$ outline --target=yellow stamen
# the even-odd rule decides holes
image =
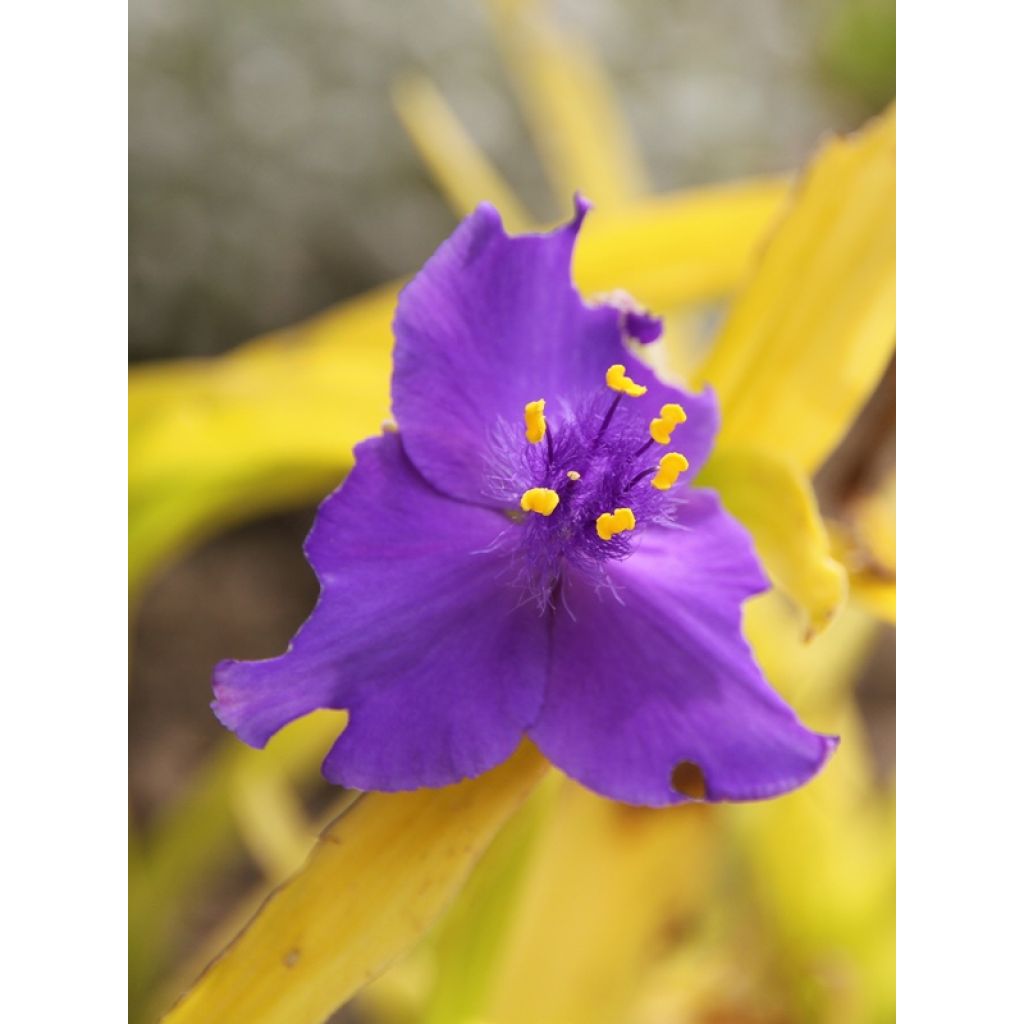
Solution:
[[[581,478],[581,474],[577,471],[573,470],[569,470],[566,474],[567,478],[572,481],[577,481]]]
[[[612,537],[620,533],[633,530],[637,524],[632,508],[622,507],[617,509],[612,513],[603,513],[596,519],[596,528],[599,538],[605,541],[610,541]]]
[[[560,500],[557,492],[547,488],[538,487],[526,490],[520,499],[520,507],[525,512],[536,512],[546,517],[551,515],[558,505]]]
[[[689,466],[688,460],[681,453],[669,452],[660,459],[657,473],[652,480],[652,487],[661,490],[667,490],[675,484],[680,474],[686,471]]]
[[[526,403],[524,410],[524,417],[527,441],[533,444],[539,443],[544,438],[546,431],[546,422],[544,414],[545,400],[540,399]]]
[[[625,366],[621,364],[615,364],[606,371],[606,384],[612,390],[624,393],[631,397],[640,397],[647,392],[646,386],[639,385],[625,374]]]
[[[650,424],[650,436],[655,442],[665,445],[670,443],[672,433],[676,426],[685,422],[687,418],[686,413],[680,405],[673,403],[662,406],[659,417],[652,420]]]

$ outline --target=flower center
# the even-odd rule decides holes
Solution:
[[[604,390],[573,406],[564,406],[548,421],[546,399],[529,401],[524,408],[525,437],[520,433],[499,439],[501,475],[495,482],[495,493],[510,503],[518,495],[518,507],[508,513],[517,523],[506,535],[518,547],[524,579],[540,598],[547,602],[566,564],[600,575],[599,564],[610,558],[627,558],[636,535],[652,522],[667,522],[679,498],[668,493],[688,466],[685,456],[676,451],[658,452],[670,444],[673,430],[687,419],[681,405],[665,404],[653,420],[646,421],[630,408],[630,401],[645,394],[647,389],[627,377],[623,364],[609,367],[604,380],[613,397]]]

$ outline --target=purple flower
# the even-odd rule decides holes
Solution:
[[[570,281],[571,256],[588,205],[579,199],[574,221],[549,235],[506,236],[497,211],[484,204],[462,223],[403,292],[398,303],[392,396],[399,431],[360,443],[351,475],[321,506],[304,550],[322,585],[320,601],[284,656],[261,662],[222,661],[214,672],[215,713],[241,740],[260,747],[287,722],[318,708],[349,709],[349,723],[323,762],[331,782],[361,789],[398,790],[444,785],[482,773],[506,758],[526,734],[557,767],[598,793],[635,804],[666,805],[701,795],[712,801],[766,798],[800,786],[820,769],[837,740],[808,731],[768,685],[741,634],[741,602],[768,587],[748,536],[711,493],[689,485],[710,450],[718,420],[713,394],[686,395],[662,382],[633,355],[625,338],[648,342],[659,335],[658,321],[622,301],[584,304]]]

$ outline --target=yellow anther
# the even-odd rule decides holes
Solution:
[[[631,397],[639,397],[647,393],[647,388],[636,383],[625,374],[625,366],[621,364],[615,364],[606,370],[606,384],[612,390],[624,393]]]
[[[567,478],[572,481],[577,481],[581,478],[581,474],[577,471],[573,470],[569,470],[566,474]]]
[[[669,452],[660,459],[657,472],[652,481],[652,487],[661,490],[667,490],[675,484],[680,474],[686,471],[689,466],[688,460],[681,453]]]
[[[526,490],[520,499],[520,507],[525,512],[535,512],[545,516],[550,516],[557,507],[560,499],[558,493],[551,489],[538,487]]]
[[[669,443],[672,433],[676,426],[685,422],[687,418],[686,413],[680,405],[673,403],[662,406],[659,417],[652,420],[650,424],[650,436],[656,442],[663,445]]]
[[[533,444],[539,443],[544,438],[546,431],[546,422],[544,414],[545,400],[540,399],[526,403],[524,410],[524,417],[527,440]]]
[[[636,525],[636,518],[631,508],[623,507],[617,509],[612,513],[603,513],[596,519],[596,528],[599,538],[605,541],[610,541],[612,537],[620,533],[633,530]]]

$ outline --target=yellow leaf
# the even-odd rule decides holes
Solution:
[[[793,459],[804,471],[813,472],[839,441],[881,377],[891,357],[895,338],[895,108],[853,135],[828,142],[797,187],[750,280],[735,303],[700,376],[714,386],[724,411],[720,444],[754,444]]]
[[[406,130],[438,187],[458,216],[466,216],[482,201],[489,201],[500,210],[507,229],[514,232],[526,231],[533,219],[521,205],[511,188],[462,126],[436,87],[426,77],[416,76],[400,81],[393,90],[393,103]]]
[[[787,180],[780,177],[737,182],[648,198],[621,210],[596,207],[582,232],[574,261],[574,278],[584,295],[624,289],[655,313],[663,314],[685,305],[723,297],[734,291],[749,269],[754,250],[777,215],[786,194]]]
[[[619,111],[614,95],[598,61],[578,39],[571,39],[561,33],[549,15],[544,0],[496,0],[490,4],[496,23],[496,36],[519,96],[520,103],[560,207],[578,189],[599,205],[619,206],[646,191],[645,174],[627,125]]]
[[[297,785],[309,779],[347,720],[347,712],[321,710],[292,723],[270,740],[264,751],[250,748],[227,736],[190,781],[185,791],[152,822],[138,841],[130,872],[129,940],[131,951],[131,977],[133,1001],[137,1002],[167,968],[167,960],[178,945],[190,914],[194,912],[201,886],[240,857],[245,842],[259,836],[242,836],[238,816],[238,788],[250,777],[279,779],[279,785]]]
[[[829,531],[834,554],[845,566],[849,573],[851,595],[885,621],[896,623],[896,480],[894,468],[886,476],[877,489],[854,499],[845,511],[842,522],[829,522]]]
[[[696,805],[657,809],[631,807],[606,800],[565,779],[552,815],[534,846],[526,880],[520,885],[515,914],[489,997],[478,1016],[489,1024],[616,1024],[626,1018],[626,1008],[658,948],[680,922],[689,919],[706,898],[715,858],[712,810]]]
[[[336,485],[351,462],[351,447],[365,436],[378,433],[389,411],[390,323],[397,287],[390,286],[347,303],[329,313],[255,341],[219,358],[142,365],[129,374],[129,429],[130,581],[135,582],[147,576],[175,546],[202,538],[221,525],[321,497]]]
[[[215,1021],[230,1024],[317,1024],[418,941],[456,892],[497,831],[535,786],[547,765],[533,747],[525,742],[511,759],[485,776],[450,787],[397,794],[367,794],[325,830],[303,869],[269,898],[254,919],[165,1018],[171,1024]]]
[[[434,935],[429,947],[419,947],[430,961],[432,983],[415,1016],[417,1024],[449,1024],[480,1020],[483,1001],[501,959],[510,921],[514,919],[521,903],[521,892],[537,843],[557,811],[563,780],[557,772],[549,772],[530,798],[501,831],[476,868]],[[369,1004],[369,1018],[377,1019],[374,1009],[380,1001]],[[373,986],[360,994],[360,1008],[372,990]],[[395,971],[390,971],[375,984],[382,986]]]
[[[884,621],[895,624],[897,606],[895,577],[881,577],[872,569],[865,570],[861,569],[850,574],[850,587],[851,595]]]
[[[753,806],[741,818],[732,807],[725,809],[737,831],[766,934],[761,938],[788,964],[793,976],[805,980],[800,993],[804,998],[811,984],[822,990],[818,998],[846,1011],[841,1019],[862,1021],[894,1019],[895,949],[895,838],[894,803],[874,784],[872,762],[864,727],[851,698],[837,701],[824,718],[825,728],[839,732],[843,741],[832,764],[804,789],[782,799]],[[859,615],[870,627],[875,625],[862,610]],[[843,617],[859,611],[851,607]]]
[[[300,801],[290,784],[276,771],[240,773],[236,775],[233,808],[240,833],[249,852],[268,878],[276,879],[285,877],[302,863],[314,841],[314,830],[307,820]]]
[[[792,463],[757,450],[722,447],[713,453],[696,482],[717,490],[726,508],[749,529],[769,577],[804,610],[809,621],[808,634],[816,633],[826,626],[842,605],[846,595],[846,573],[831,556],[828,536],[819,512],[814,494],[805,476]]]

